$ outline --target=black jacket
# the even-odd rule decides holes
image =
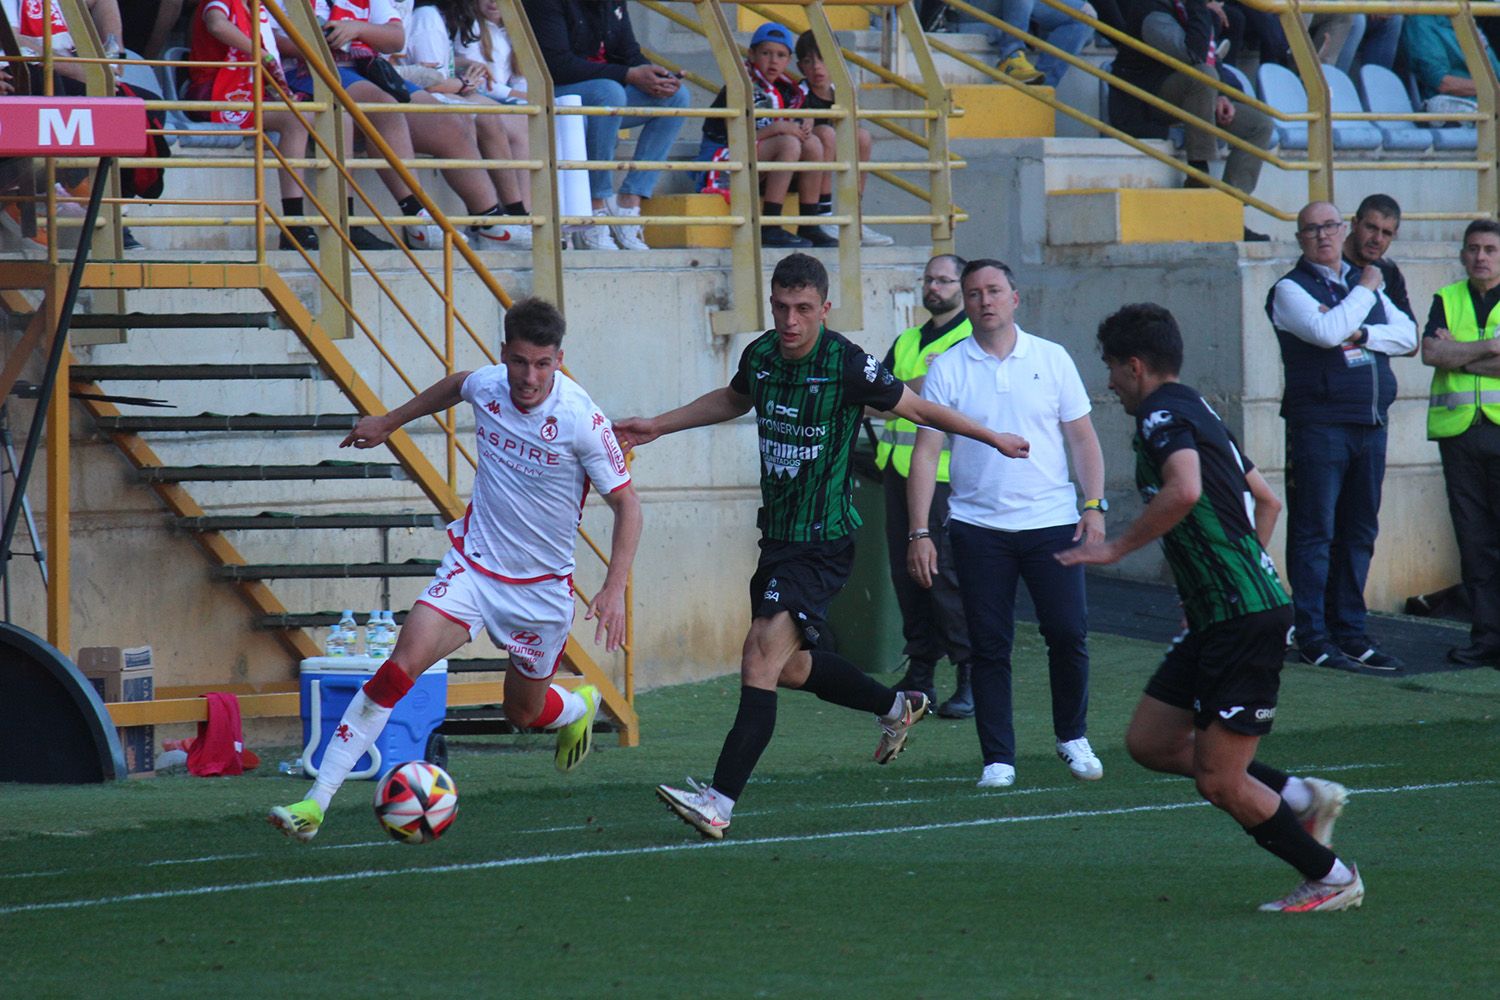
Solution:
[[[1114,61],[1114,72],[1121,78],[1154,94],[1164,80],[1174,72],[1166,65],[1126,45],[1121,45]],[[1186,51],[1190,54],[1189,63],[1201,68],[1206,59],[1213,35],[1213,16],[1203,0],[1182,0],[1188,17],[1184,26]],[[1120,0],[1120,13],[1124,19],[1126,32],[1138,39],[1142,38],[1142,25],[1147,16],[1153,13],[1165,13],[1182,23],[1172,0]]]
[[[649,63],[635,38],[624,0],[523,0],[523,6],[554,84],[561,86],[597,78],[609,78],[623,85],[628,68]]]

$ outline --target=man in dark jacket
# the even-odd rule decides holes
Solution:
[[[1114,63],[1114,74],[1205,121],[1211,121],[1234,136],[1263,149],[1269,147],[1273,125],[1268,116],[1128,46],[1121,46]],[[1214,16],[1202,0],[1120,0],[1119,7],[1129,34],[1210,76],[1218,76]],[[1110,88],[1109,109],[1111,123],[1136,138],[1166,138],[1168,128],[1179,121],[1116,88]],[[1263,161],[1249,152],[1231,146],[1221,180],[1249,194],[1255,189]],[[1217,151],[1217,139],[1205,130],[1187,127],[1184,152],[1189,165],[1206,172]],[[1245,229],[1245,240],[1266,240],[1267,236]]]
[[[1396,307],[1415,321],[1415,315],[1410,304],[1404,276],[1397,265],[1385,256],[1399,230],[1401,214],[1400,205],[1387,194],[1372,194],[1361,201],[1343,248],[1343,258],[1357,270],[1373,264],[1381,270],[1384,282],[1383,291]]]
[[[1296,235],[1303,254],[1296,266],[1273,286],[1265,306],[1278,338],[1285,368],[1285,390],[1280,413],[1286,422],[1287,512],[1286,566],[1295,609],[1295,639],[1303,661],[1320,666],[1396,670],[1403,666],[1397,659],[1380,652],[1366,633],[1363,591],[1374,547],[1385,464],[1388,409],[1396,394],[1396,380],[1388,358],[1411,353],[1417,346],[1416,323],[1383,292],[1384,274],[1374,263],[1359,270],[1341,258],[1346,223],[1334,204],[1314,201],[1299,212]]]
[[[577,95],[585,106],[688,107],[690,98],[679,77],[666,69],[648,62],[635,38],[624,0],[522,0],[558,96]],[[620,129],[641,126],[634,157],[641,161],[664,161],[685,120],[678,117],[586,116],[585,133],[588,160],[613,160]],[[613,212],[608,205],[614,190],[612,170],[589,171],[594,215],[639,215],[641,199],[652,194],[660,171],[632,169],[621,184]],[[594,225],[579,234],[574,245],[587,249],[648,250],[639,224],[623,224],[614,226]]]

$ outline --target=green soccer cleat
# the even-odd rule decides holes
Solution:
[[[558,729],[555,763],[558,770],[565,773],[572,771],[586,758],[592,747],[592,727],[602,699],[599,690],[594,685],[583,685],[576,689],[575,693],[586,700],[588,708],[582,717]]]
[[[288,806],[278,806],[271,809],[267,816],[267,821],[286,835],[304,843],[310,841],[317,835],[324,817],[324,813],[317,803],[309,799],[298,802]]]

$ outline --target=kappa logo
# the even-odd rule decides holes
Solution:
[[[1237,706],[1226,709],[1221,709],[1218,713],[1220,717],[1226,720],[1230,720],[1240,713],[1245,710],[1244,706]]]
[[[511,639],[520,644],[531,646],[535,646],[541,644],[541,636],[536,632],[523,629],[512,630],[510,634]]]
[[[491,400],[485,404],[485,409],[494,414],[498,415],[501,411],[501,407],[498,401],[494,400]]]
[[[540,432],[542,439],[550,443],[556,440],[558,433],[558,423],[556,417],[548,416]]]
[[[606,421],[602,413],[596,412],[592,415],[591,422],[591,428],[596,430]]]

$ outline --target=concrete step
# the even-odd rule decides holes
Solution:
[[[1066,190],[1047,193],[1047,238],[1049,245],[1110,245],[1136,243],[1191,243],[1236,242],[1242,238],[1242,208],[1234,198],[1212,189],[1158,189]]]

